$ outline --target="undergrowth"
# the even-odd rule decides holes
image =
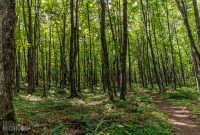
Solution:
[[[172,131],[167,118],[164,114],[157,110],[150,96],[139,90],[133,90],[128,93],[126,101],[122,101],[117,98],[114,103],[113,103],[108,100],[107,93],[103,93],[99,88],[94,88],[95,92],[93,93],[89,90],[83,90],[80,98],[76,99],[69,99],[69,94],[66,90],[65,94],[59,94],[58,89],[54,88],[48,92],[48,97],[42,99],[39,92],[33,95],[20,94],[14,97],[14,106],[19,124],[30,127],[28,134],[31,135],[86,135],[153,135],[171,135]]]
[[[161,95],[161,96],[173,104],[177,106],[184,107],[191,111],[192,112],[192,116],[191,117],[196,120],[196,121],[200,123],[200,93],[199,93],[195,90],[191,88],[185,87],[181,87],[183,88],[179,88],[175,91],[167,91],[165,94]]]

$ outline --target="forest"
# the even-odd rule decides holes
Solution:
[[[200,135],[200,13],[200,1],[196,0],[0,0],[0,135]]]

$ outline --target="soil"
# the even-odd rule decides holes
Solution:
[[[165,101],[154,94],[151,94],[152,98],[154,101],[154,102],[158,109],[162,111],[163,113],[167,114],[170,120],[170,122],[173,128],[173,132],[174,130],[175,134],[182,135],[200,135],[200,125],[199,125],[196,123],[190,118],[191,112],[184,108],[180,107],[176,107],[172,105],[166,101]]]

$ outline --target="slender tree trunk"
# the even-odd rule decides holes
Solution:
[[[160,90],[162,89],[160,83],[159,74],[158,76],[157,66],[155,58],[155,54],[153,48],[151,37],[150,28],[151,24],[150,23],[149,13],[148,0],[146,0],[147,4],[147,15],[145,15],[144,6],[143,2],[142,1],[142,0],[141,1],[142,11],[143,12],[144,26],[146,32],[146,36],[148,44],[149,44],[152,58],[153,63],[154,73],[156,78],[157,86],[158,84],[158,89]],[[148,73],[151,74],[151,72]]]
[[[35,53],[34,55],[36,56],[35,61],[36,64],[35,69],[35,85],[38,86],[39,84],[39,75],[38,77],[39,71],[39,69],[38,60],[39,62],[38,57],[38,48],[40,40],[40,29],[39,31],[40,27],[40,0],[35,0],[35,16],[34,31],[34,51],[35,49],[34,53]]]
[[[49,35],[50,39],[49,38],[50,42],[49,40],[48,51],[49,51],[48,54],[49,52],[48,65],[48,79],[47,77],[48,81],[48,90],[50,90],[51,86],[51,44],[52,40],[51,42],[52,38],[51,35],[52,37],[52,26],[50,25],[52,25],[50,21]]]
[[[24,69],[27,74],[27,62],[26,57],[27,59],[26,55],[27,57],[25,47],[23,47],[23,55]],[[23,80],[27,81],[27,75],[26,74],[24,78],[26,78]],[[21,45],[24,45],[24,41],[23,44]],[[24,40],[25,40],[25,39],[24,38]]]
[[[77,88],[78,92],[81,92],[80,79],[80,71],[81,73],[80,68],[80,47],[79,43],[80,45],[79,36],[80,36],[79,33],[80,33],[79,30],[79,0],[76,0],[76,11],[75,9],[76,15],[76,19],[75,26],[76,34],[74,40],[75,38],[74,43],[75,43],[74,46],[74,53],[75,51],[74,56],[74,60],[76,64],[76,58],[78,55],[78,59],[77,74],[77,82],[76,80]]]
[[[158,58],[157,59],[158,72],[158,76],[161,76],[159,78],[162,89],[164,87],[163,80],[162,76],[163,78],[161,70],[160,61],[158,56],[160,55],[157,41],[156,32],[155,26],[153,23],[152,27],[153,29],[154,43],[155,41],[156,50],[156,54]]]
[[[31,1],[29,0],[27,0],[28,10],[28,24],[27,37],[29,45],[28,50],[28,74],[27,72],[28,76],[28,94],[32,94],[33,93],[35,89],[34,82],[34,68],[35,56],[34,58],[35,54],[34,56],[35,51],[34,53],[33,37],[32,35],[33,31],[32,24],[32,8]]]
[[[63,20],[63,30],[62,41],[60,49],[61,64],[60,67],[61,65],[60,70],[60,85],[62,89],[63,89],[66,84],[66,70],[64,69],[66,69],[65,65],[66,67],[66,63],[65,58],[66,60],[65,51],[66,37],[65,33],[66,35],[66,12],[67,12],[65,8],[65,10]]]
[[[112,102],[114,100],[113,93],[111,86],[110,78],[110,74],[109,59],[109,55],[107,47],[106,39],[105,28],[105,16],[106,4],[104,0],[101,0],[101,10],[102,8],[101,12],[102,10],[101,15],[101,42],[102,48],[101,46],[102,50],[103,60],[105,65],[104,68],[105,68],[105,72],[103,73],[105,73],[106,81],[108,92],[109,97]]]
[[[45,68],[46,66],[45,70],[46,74],[45,72],[46,76],[46,80],[47,90],[48,88],[48,52],[47,48],[43,49],[46,51],[44,51],[45,55],[45,60],[46,58],[45,63],[46,61],[45,66],[46,64]],[[47,36],[45,33],[45,47],[49,46],[47,44]]]
[[[168,85],[169,83],[168,75],[166,74],[168,74],[167,69],[168,56],[166,46],[165,40],[164,42],[165,38],[164,36],[161,32],[160,37],[161,39],[162,37],[163,48],[164,52],[163,53],[161,52],[160,54],[162,67],[164,78],[165,84]],[[163,31],[163,27],[161,22],[161,18],[159,14],[158,16],[159,24],[161,31]],[[157,11],[158,14],[160,11]]]
[[[83,76],[84,80],[84,90],[86,88],[87,78],[87,72],[86,74],[87,70],[86,67],[87,69],[86,64],[86,47],[85,34],[83,38],[84,46],[83,44],[84,48],[84,54],[83,58],[84,56],[83,64],[84,78]]]
[[[192,33],[188,18],[187,8],[186,3],[182,0],[176,0],[177,6],[183,17],[184,23],[186,27],[187,32],[190,43],[191,50],[193,59],[195,66],[196,71],[197,83],[197,87],[200,83],[200,79],[199,77],[200,71],[200,54],[195,44],[194,38]]]
[[[144,78],[143,73],[144,75],[143,71],[142,62],[142,58],[141,54],[142,56],[142,51],[141,46],[139,42],[139,38],[137,41],[138,47],[138,51],[139,49],[137,56],[138,65],[138,69],[140,76],[141,83],[143,87],[145,87]]]
[[[71,93],[71,97],[74,98],[72,97],[77,97],[78,95],[76,90],[75,79],[75,72],[76,56],[76,41],[75,43],[76,37],[76,29],[74,27],[74,4],[73,0],[70,0],[70,13],[71,17],[70,15],[71,25],[71,30],[70,45],[70,77]]]
[[[90,50],[89,54],[90,58],[90,79],[89,77],[90,81],[90,86],[92,89],[93,92],[93,82],[92,80],[93,76],[92,78],[93,74],[93,64],[92,60],[93,62],[92,55],[92,46],[91,31],[90,19],[90,15],[89,12],[90,14],[89,7],[89,3],[87,3],[87,15],[88,13],[87,18],[88,24],[89,36],[89,40]]]
[[[127,48],[128,32],[127,33],[128,28],[127,19],[127,0],[123,0],[123,37],[121,49],[121,89],[120,98],[123,100],[125,100],[125,95],[127,90],[126,89],[126,68]]]
[[[185,87],[186,84],[184,71],[184,68],[183,63],[182,56],[180,48],[179,40],[176,28],[176,25],[175,28],[175,32],[176,40],[178,47],[178,52],[180,61],[180,65],[182,80]]]
[[[40,48],[41,55],[40,53],[41,57],[41,61],[42,69],[42,80],[43,84],[42,82],[43,86],[43,92],[42,96],[45,97],[46,97],[46,78],[45,80],[46,76],[45,63],[44,59],[44,55],[45,51],[44,53],[44,48],[42,45]],[[45,36],[45,47],[46,45],[46,34]]]
[[[55,44],[53,40],[53,47],[54,53],[54,57],[55,71],[55,78],[56,88],[58,84],[58,73],[59,75],[58,70],[58,62],[57,55],[58,57],[56,46],[55,48]]]
[[[131,90],[132,80],[132,66],[131,58],[131,54],[130,50],[131,52],[130,47],[130,42],[128,39],[128,51],[129,65],[129,87]]]
[[[177,84],[176,76],[175,65],[174,50],[173,43],[172,42],[173,38],[172,37],[172,33],[170,29],[169,13],[168,5],[166,2],[166,6],[167,20],[167,25],[169,38],[171,53],[172,57],[171,55],[172,66],[172,70],[171,73],[172,81],[174,85],[173,84],[173,89],[176,90]]]

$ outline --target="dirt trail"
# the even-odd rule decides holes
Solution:
[[[151,95],[158,109],[165,113],[169,116],[171,124],[172,124],[174,132],[177,133],[179,134],[177,135],[200,135],[200,126],[195,123],[194,121],[189,118],[190,113],[191,112],[183,108],[173,106],[165,101],[157,97],[157,96],[153,94]]]

